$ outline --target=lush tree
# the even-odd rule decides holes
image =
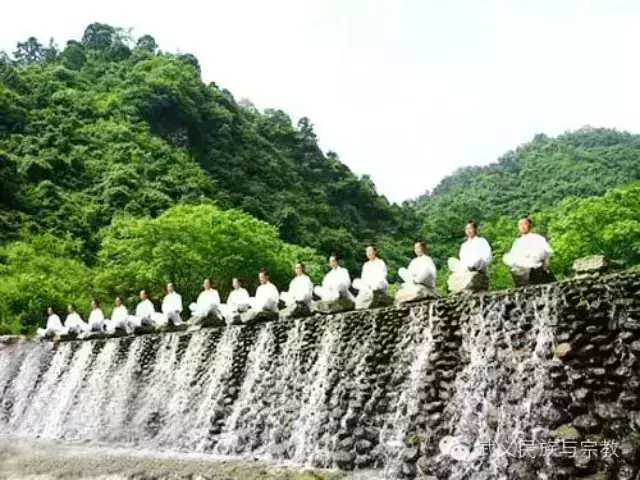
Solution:
[[[18,42],[15,50],[13,53],[13,57],[18,65],[27,65],[37,63],[39,63],[45,59],[45,50],[40,42],[34,37],[30,37],[24,42]]]
[[[635,183],[629,186],[609,191],[603,197],[575,198],[566,200],[549,214],[548,232],[555,251],[554,267],[561,273],[569,274],[573,260],[580,257],[595,254],[603,254],[625,267],[640,265],[640,183]]]
[[[324,268],[324,259],[318,256],[313,250],[286,244],[279,239],[275,228],[248,215],[234,210],[223,211],[212,205],[205,204],[196,206],[179,205],[170,209],[156,219],[124,217],[116,219],[105,231],[96,272],[96,288],[110,298],[120,293],[132,297],[143,287],[148,288],[157,297],[161,295],[165,282],[174,282],[185,298],[185,302],[194,301],[201,288],[202,280],[208,276],[224,297],[230,290],[232,277],[237,276],[242,277],[249,288],[256,287],[259,269],[266,268],[271,272],[272,280],[280,288],[286,288],[293,274],[293,268],[298,261],[304,262],[311,276],[318,281]]]
[[[91,292],[90,270],[78,258],[81,248],[80,242],[67,237],[55,237],[49,234],[44,234],[10,244],[0,249],[0,333],[23,333],[31,331],[43,323],[46,308],[52,306],[63,320],[68,303],[75,303],[81,313],[88,314]]]

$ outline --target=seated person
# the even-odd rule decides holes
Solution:
[[[123,304],[121,296],[116,296],[114,303],[114,308],[112,312],[110,320],[106,321],[107,325],[107,332],[112,333],[117,329],[122,329],[129,333],[133,333],[133,325],[130,325],[129,318],[129,314],[127,308]]]
[[[291,281],[289,285],[289,291],[281,293],[280,298],[286,305],[288,307],[294,306],[297,303],[303,303],[310,307],[313,294],[313,284],[310,278],[306,275],[304,264],[298,263],[295,267],[295,276]]]
[[[410,263],[408,268],[400,268],[398,272],[399,277],[403,280],[403,288],[408,288],[422,285],[431,289],[435,288],[436,276],[436,268],[433,261],[426,253],[426,243],[421,240],[417,240],[414,244],[414,248],[415,256]]]
[[[363,265],[361,278],[354,279],[353,286],[357,291],[359,296],[367,295],[377,290],[386,293],[388,287],[387,276],[387,268],[385,263],[380,257],[379,250],[374,246],[371,245],[366,247],[366,256],[368,260]]]
[[[179,326],[182,322],[181,313],[183,309],[182,300],[181,295],[176,292],[172,283],[168,283],[166,286],[167,293],[162,302],[162,311],[172,323],[175,326]]]
[[[91,312],[88,320],[89,328],[91,332],[104,332],[106,329],[105,319],[102,311],[100,308],[100,304],[98,299],[93,299],[91,303]]]
[[[491,248],[486,239],[477,235],[477,225],[473,220],[469,220],[465,228],[466,240],[461,246],[459,254],[459,259],[453,258],[449,258],[448,263],[449,268],[452,273],[477,272],[486,273],[486,269],[492,260],[492,253]]]
[[[238,314],[244,312],[249,309],[250,305],[249,304],[250,297],[246,289],[242,287],[242,280],[238,278],[232,278],[232,285],[233,289],[229,295],[226,304],[220,305],[220,311],[227,321],[227,323],[231,323]]]
[[[64,326],[68,333],[70,333],[78,335],[87,332],[89,329],[89,325],[83,321],[79,314],[76,311],[75,305],[72,304],[68,306],[68,314],[65,320]]]
[[[270,281],[269,271],[262,269],[259,274],[259,280],[260,284],[256,291],[255,297],[250,297],[249,302],[250,310],[259,311],[267,311],[278,312],[279,293],[276,287]]]
[[[323,280],[322,286],[316,286],[313,293],[324,301],[332,301],[341,298],[345,298],[353,302],[355,300],[349,289],[351,282],[349,272],[339,264],[340,259],[336,252],[329,257],[329,264],[331,269],[325,276]]]
[[[554,253],[545,238],[538,234],[532,232],[533,225],[531,219],[527,216],[523,216],[519,221],[518,225],[521,236],[515,240],[510,251],[503,258],[505,264],[509,266],[512,272],[516,285],[532,283],[542,283],[553,280],[553,276],[548,269],[550,256]]]
[[[162,326],[167,324],[167,317],[165,314],[155,311],[154,305],[149,298],[147,289],[142,289],[139,295],[140,301],[136,307],[135,315],[129,316],[127,320],[129,327],[135,329],[136,327],[147,326]]]
[[[198,318],[206,318],[211,313],[216,315],[219,313],[220,303],[220,297],[218,292],[212,286],[211,280],[207,278],[204,281],[203,286],[204,290],[198,296],[197,302],[191,303],[189,307],[191,312],[191,315]]]
[[[62,335],[67,333],[66,329],[62,325],[62,323],[59,316],[53,312],[52,307],[48,307],[47,312],[48,317],[45,329],[41,328],[37,329],[37,337],[48,337],[58,335]]]

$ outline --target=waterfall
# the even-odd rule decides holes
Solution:
[[[424,473],[438,479],[508,479],[554,468],[548,459],[514,455],[530,442],[547,440],[559,424],[571,421],[568,404],[578,413],[590,412],[584,385],[588,374],[603,376],[606,367],[612,372],[605,382],[592,378],[585,385],[595,385],[597,396],[623,394],[624,405],[635,405],[633,370],[638,332],[633,301],[622,298],[637,294],[621,287],[598,290],[598,298],[587,291],[552,285],[521,291],[448,298],[411,306],[276,321],[271,323],[83,341],[0,344],[0,434],[8,438],[53,440],[171,454],[197,454],[211,459],[231,458],[370,472],[364,478],[412,478]],[[591,353],[597,344],[603,355],[590,357],[584,369],[575,358],[565,365],[555,354],[556,345],[579,334]],[[568,390],[575,380],[580,402]],[[602,334],[602,322],[606,322],[613,333]],[[629,377],[617,387],[613,378]],[[614,407],[608,407],[611,418],[618,418]],[[603,294],[611,296],[610,303],[600,300]],[[631,325],[628,331],[619,330],[625,322]]]

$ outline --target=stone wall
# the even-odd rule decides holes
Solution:
[[[638,474],[638,440],[640,433],[640,273],[627,272],[609,275],[587,275],[562,283],[501,292],[452,297],[399,308],[394,307],[279,321],[267,324],[63,343],[51,350],[50,343],[0,345],[0,432],[29,436],[135,444],[148,449],[172,449],[310,464],[315,466],[378,470],[388,477],[477,478],[589,478],[634,479]],[[38,403],[59,405],[56,411],[39,410]]]

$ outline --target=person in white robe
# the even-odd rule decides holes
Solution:
[[[149,298],[148,291],[144,289],[141,290],[139,295],[140,301],[136,306],[135,315],[131,315],[127,318],[128,328],[135,330],[136,327],[140,327],[144,325],[153,326],[162,326],[166,325],[168,321],[167,316],[163,313],[155,311],[154,305]]]
[[[114,301],[114,308],[111,315],[111,319],[105,321],[107,326],[106,328],[107,332],[112,333],[117,329],[123,329],[128,333],[132,333],[134,329],[132,325],[129,322],[129,313],[126,307],[124,306],[122,297],[117,296]]]
[[[89,325],[83,321],[81,317],[76,310],[75,305],[72,304],[68,306],[68,312],[67,316],[65,320],[64,326],[68,333],[72,333],[78,335],[89,331]]]
[[[46,328],[41,328],[37,329],[37,337],[47,337],[57,335],[62,335],[67,333],[66,329],[63,326],[60,318],[54,311],[52,307],[48,307],[47,312],[47,319]]]
[[[183,308],[182,299],[181,295],[176,292],[172,283],[168,283],[166,286],[167,293],[163,300],[161,309],[162,311],[172,323],[175,326],[181,325],[182,321],[181,315]]]
[[[212,287],[211,279],[204,279],[203,290],[198,297],[197,302],[191,303],[189,307],[192,316],[200,318],[205,318],[211,313],[215,315],[219,314],[221,301],[218,291]]]
[[[374,291],[380,291],[386,293],[388,287],[387,274],[387,267],[385,262],[380,257],[379,251],[375,246],[369,245],[366,249],[366,254],[367,260],[363,265],[361,277],[357,278],[353,281],[353,287],[357,290],[359,296],[369,295]]]
[[[528,273],[529,271],[539,269],[548,270],[549,261],[553,251],[546,239],[541,235],[532,232],[533,225],[531,219],[527,216],[523,216],[519,221],[518,225],[521,236],[515,240],[510,251],[503,256],[504,263],[509,266],[513,273],[520,275]]]
[[[355,298],[348,288],[351,286],[351,279],[348,270],[340,265],[340,257],[335,253],[329,257],[330,270],[325,276],[321,286],[315,286],[314,290],[314,294],[324,301],[333,301],[344,298],[354,302]]]
[[[426,253],[426,243],[418,239],[414,244],[414,252],[416,256],[414,257],[407,268],[403,267],[399,269],[398,274],[403,281],[403,288],[409,288],[421,285],[431,288],[435,288],[437,271],[434,262]]]
[[[105,331],[106,327],[105,320],[103,313],[100,307],[99,299],[93,299],[91,303],[91,312],[88,320],[89,328],[91,332],[101,332]]]
[[[492,253],[490,245],[486,239],[477,235],[478,226],[473,220],[470,220],[465,227],[466,241],[461,245],[459,253],[459,258],[449,258],[448,262],[449,270],[453,273],[478,272],[485,273],[488,266],[492,260]]]
[[[250,307],[249,303],[250,297],[248,292],[242,285],[242,280],[239,278],[232,278],[232,290],[228,296],[226,304],[220,305],[220,310],[229,325],[234,322],[238,314],[247,311]]]
[[[278,312],[278,304],[280,296],[277,288],[274,284],[270,282],[270,277],[269,272],[265,270],[261,270],[259,274],[259,282],[260,284],[256,290],[255,296],[250,298],[249,301],[250,310],[261,311],[267,311]]]
[[[286,305],[287,307],[291,307],[299,303],[303,303],[310,307],[311,305],[313,294],[313,284],[311,280],[305,272],[305,265],[299,262],[295,267],[295,276],[291,281],[289,285],[289,290],[281,293],[280,298]]]

